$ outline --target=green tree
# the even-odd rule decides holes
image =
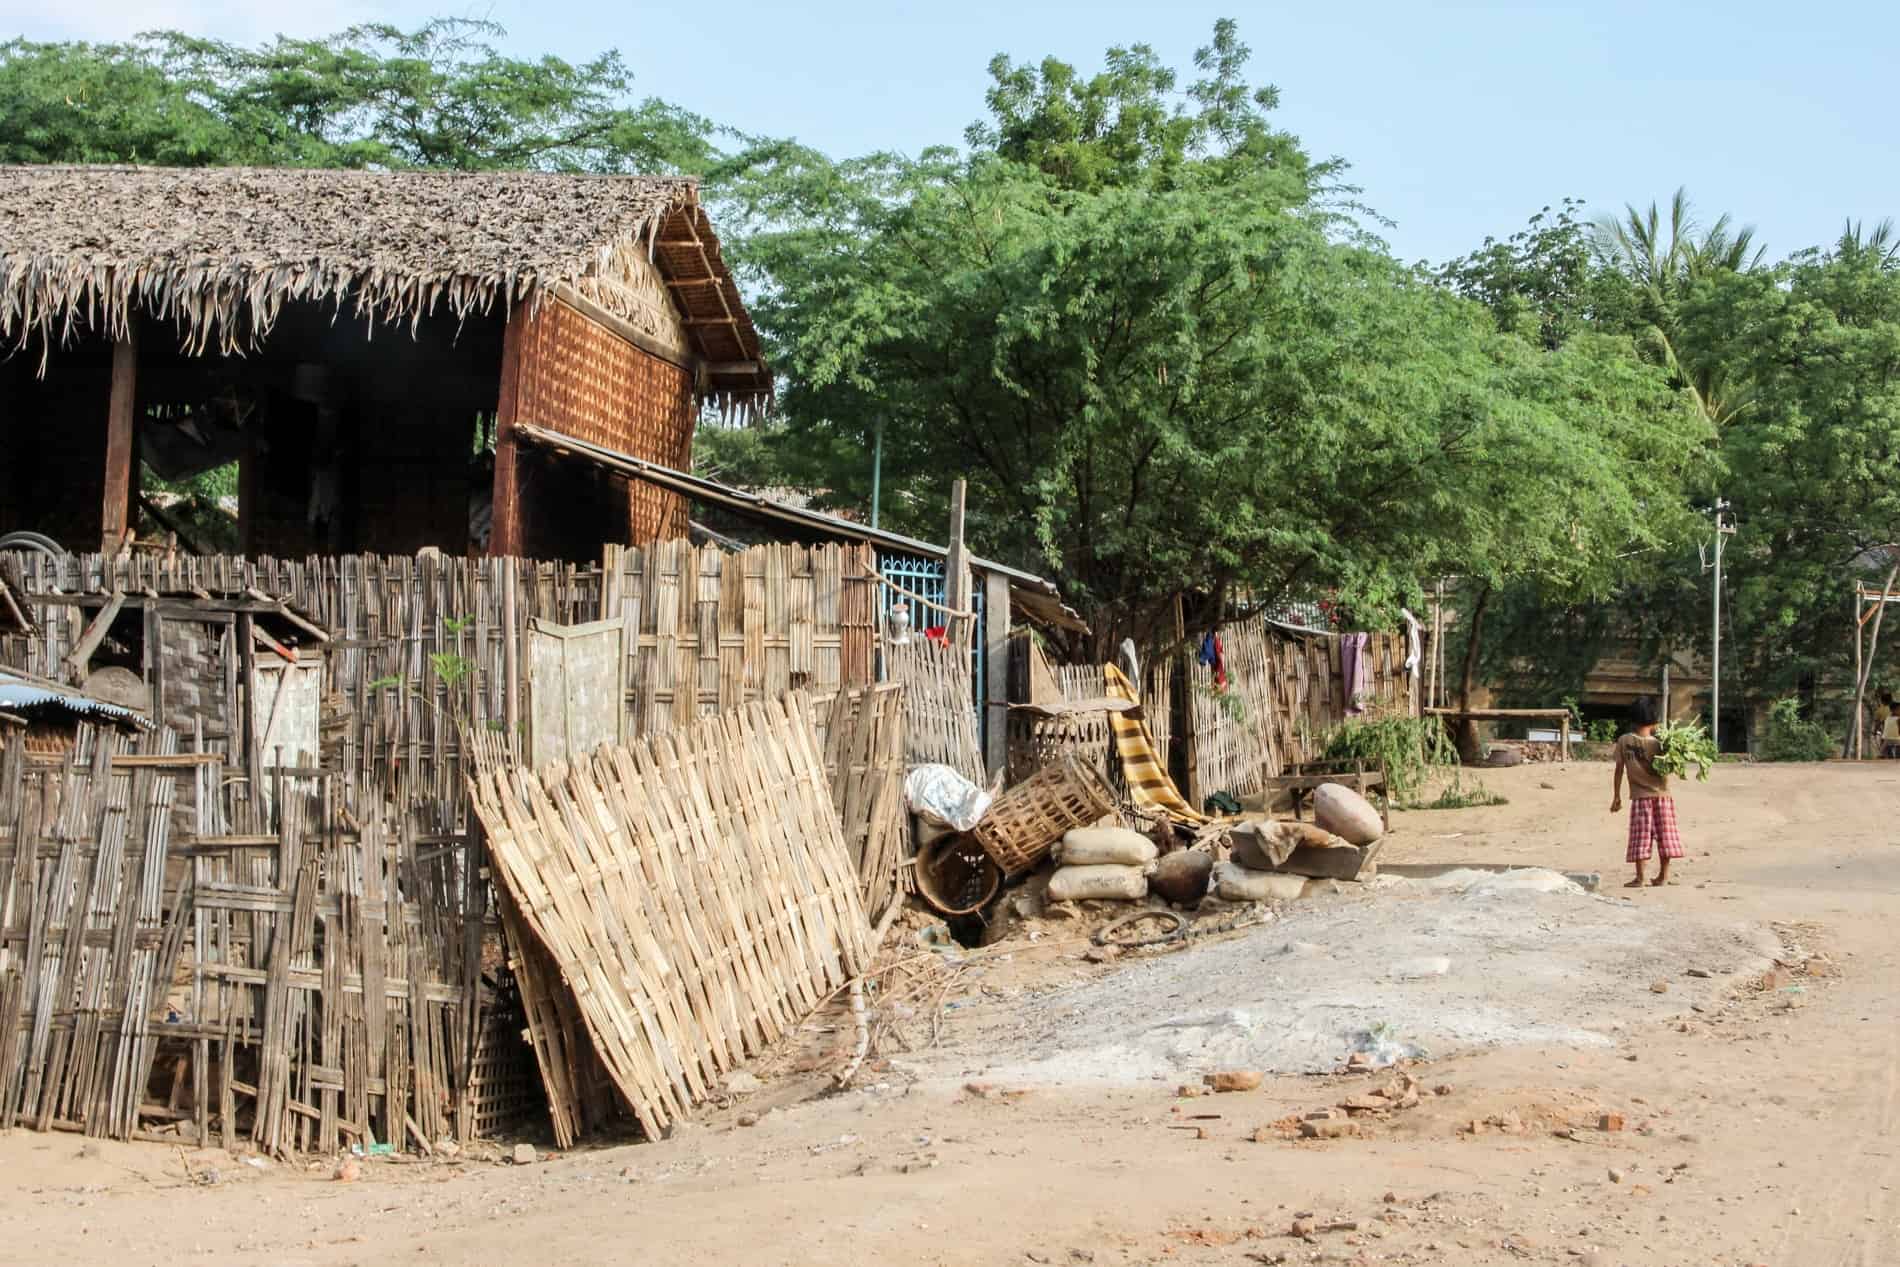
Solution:
[[[1636,514],[1632,460],[1656,458],[1647,480],[1659,501],[1702,435],[1626,341],[1579,339],[1554,352],[1496,330],[1490,315],[1349,235],[1337,209],[1339,166],[1310,162],[1268,119],[1273,93],[1245,85],[1246,50],[1226,23],[1196,61],[1201,74],[1182,102],[1168,97],[1174,81],[1143,48],[1110,51],[1108,70],[1090,78],[1051,60],[1032,71],[995,63],[991,121],[969,131],[972,149],[834,162],[792,145],[760,145],[727,178],[728,222],[747,229],[735,253],[755,282],[755,309],[787,381],[784,424],[798,443],[830,437],[865,453],[877,428],[886,429],[886,486],[901,489],[893,523],[937,536],[948,471],[972,479],[971,535],[985,552],[1049,572],[1091,615],[1099,644],[1127,635],[1158,642],[1177,594],[1200,598],[1210,618],[1242,595],[1259,602],[1329,587],[1366,614],[1388,614],[1436,570],[1547,577],[1552,586],[1597,587],[1617,553],[1673,521]]]
[[[165,30],[119,44],[34,43],[19,38],[0,45],[0,157],[9,162],[134,162],[158,164],[681,172],[702,172],[715,159],[712,124],[667,102],[631,98],[631,74],[614,50],[575,65],[553,57],[521,59],[501,54],[492,43],[506,33],[494,23],[442,18],[407,32],[385,24],[361,25],[322,39],[278,38],[253,49]]]

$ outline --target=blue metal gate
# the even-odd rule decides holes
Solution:
[[[877,564],[885,578],[908,594],[938,604],[947,604],[946,564],[944,560],[878,549]],[[988,709],[984,705],[987,631],[984,586],[974,585],[971,608],[976,614],[974,645],[972,649],[972,705],[976,711],[979,742],[987,752]],[[912,628],[918,631],[945,623],[943,612],[913,604],[911,615]],[[880,585],[879,626],[884,627],[897,595],[890,587]]]

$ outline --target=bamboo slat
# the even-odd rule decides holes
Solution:
[[[841,692],[830,699],[815,701],[814,719],[821,736],[826,771],[847,851],[856,869],[866,915],[875,924],[902,895],[902,870],[909,861],[910,834],[906,829],[902,784],[905,773],[904,688],[898,684],[886,684],[861,691]]]
[[[969,647],[950,642],[914,636],[901,643],[886,643],[883,647],[885,679],[905,686],[907,763],[913,765],[932,763],[948,765],[979,786],[986,781],[984,763],[978,738]]]

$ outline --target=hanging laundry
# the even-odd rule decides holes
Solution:
[[[1366,703],[1372,693],[1372,678],[1369,648],[1369,634],[1362,632],[1341,635],[1341,670],[1346,699],[1346,712],[1350,715],[1360,715],[1366,713]]]
[[[1215,691],[1225,691],[1227,684],[1227,676],[1224,664],[1224,650],[1220,639],[1216,633],[1209,631],[1204,636],[1197,660],[1203,667],[1212,667]]]

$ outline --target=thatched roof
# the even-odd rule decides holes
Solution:
[[[439,311],[461,317],[536,298],[562,283],[579,287],[630,245],[650,253],[682,313],[713,393],[731,398],[767,392],[771,381],[759,359],[759,343],[691,179],[527,173],[464,173],[46,166],[0,168],[0,338],[21,345],[34,336],[59,341],[88,326],[120,333],[133,308],[179,323],[189,350],[236,351],[268,331],[286,301],[321,301],[362,317],[405,322]]]

